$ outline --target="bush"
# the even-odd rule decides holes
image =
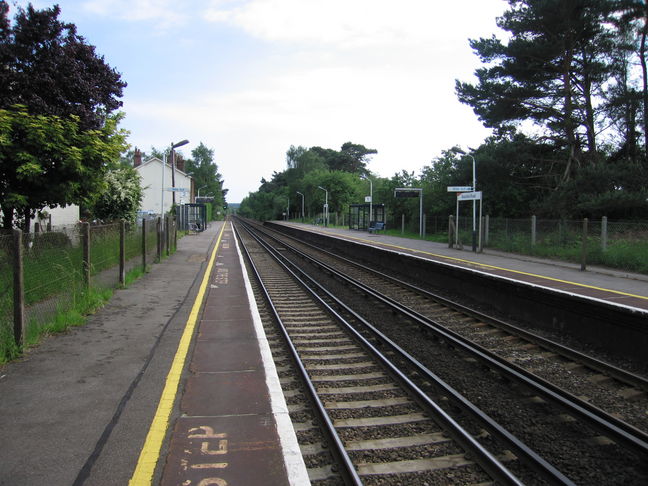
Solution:
[[[41,249],[68,248],[70,248],[72,245],[71,241],[67,234],[62,232],[46,232],[42,233],[34,233],[34,245]]]

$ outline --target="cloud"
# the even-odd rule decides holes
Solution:
[[[315,67],[299,67],[280,73],[266,73],[248,87],[225,92],[202,92],[172,102],[161,100],[140,101],[126,105],[127,121],[140,118],[142,127],[134,132],[149,144],[163,146],[178,138],[190,137],[193,145],[201,141],[215,149],[217,162],[227,187],[231,188],[231,202],[245,197],[244,187],[253,191],[261,177],[270,178],[273,171],[285,170],[285,153],[290,145],[317,146],[339,149],[347,140],[379,150],[368,168],[386,178],[401,170],[418,171],[444,149],[458,143],[479,143],[487,133],[467,108],[460,105],[452,93],[452,80],[436,79],[434,66],[421,67],[417,75],[380,65],[360,70],[350,66],[331,65]]]
[[[82,8],[87,12],[96,15],[115,18],[134,22],[147,21],[152,21],[156,22],[158,28],[165,28],[185,24],[189,19],[187,12],[191,11],[190,7],[192,2],[173,0],[87,0],[82,3]]]
[[[251,35],[269,41],[277,41],[349,48],[386,45],[412,45],[430,42],[446,42],[454,38],[465,39],[464,32],[484,22],[479,11],[488,11],[494,15],[499,14],[501,9],[493,12],[493,4],[489,3],[485,6],[480,2],[437,2],[425,0],[341,0],[213,0],[202,15],[208,21],[237,26]],[[466,15],[467,7],[474,11],[478,15]],[[450,18],[455,25],[448,27]]]

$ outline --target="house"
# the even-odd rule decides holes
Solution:
[[[179,205],[192,202],[195,188],[193,178],[184,172],[184,160],[176,156],[175,174],[170,162],[165,163],[156,157],[152,157],[143,162],[141,152],[136,149],[134,159],[134,167],[141,176],[141,183],[143,190],[143,196],[140,209],[142,213],[159,215],[163,203],[163,213],[167,213],[172,208],[174,192],[175,194],[175,203]],[[175,191],[171,191],[173,178],[175,178]]]

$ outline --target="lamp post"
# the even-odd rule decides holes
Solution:
[[[451,150],[458,154],[465,155],[469,156],[472,160],[472,192],[476,192],[476,164],[475,159],[472,155],[467,153],[461,149],[456,147]],[[475,252],[477,251],[477,243],[476,220],[476,201],[477,200],[473,199],[473,205],[472,228],[472,251]],[[457,223],[458,226],[458,220]]]
[[[361,176],[360,175],[361,179],[368,180],[370,184],[370,202],[369,200],[370,205],[369,220],[369,225],[371,225],[371,221],[373,221],[372,205],[373,197],[372,180],[365,176]]]
[[[175,144],[171,143],[171,154],[172,176],[172,188],[175,189],[175,154],[174,149],[181,146],[185,145],[189,143],[189,141],[185,139]],[[173,190],[172,195],[172,206],[175,207],[175,190]]]
[[[328,190],[318,185],[318,189],[324,190],[325,194],[324,214],[324,218],[325,226],[326,228],[328,225]]]
[[[289,214],[290,205],[290,201],[289,196],[287,196],[287,200],[286,217],[286,221],[289,221],[289,217],[290,213]]]
[[[302,203],[301,206],[301,215],[302,223],[304,223],[304,194],[298,191],[295,192],[301,196]]]

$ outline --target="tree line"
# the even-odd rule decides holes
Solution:
[[[0,188],[1,230],[21,227],[28,233],[30,221],[47,207],[79,205],[89,219],[115,220],[120,219],[134,220],[142,198],[141,180],[131,163],[124,163],[129,146],[127,142],[128,132],[118,126],[124,114],[118,111],[122,104],[121,98],[126,84],[121,75],[79,34],[75,24],[61,21],[59,5],[38,10],[30,4],[25,8],[17,7],[14,18],[10,18],[9,2],[0,0]],[[213,152],[201,143],[187,165],[189,174],[196,178],[196,184],[206,185],[213,191],[220,208],[225,204],[222,181],[213,160]]]
[[[648,73],[646,56],[648,29],[648,5],[640,0],[508,0],[508,8],[496,23],[508,35],[506,40],[492,37],[468,40],[481,62],[473,82],[457,80],[455,89],[458,99],[472,108],[482,123],[492,130],[492,135],[470,153],[477,162],[477,189],[484,192],[484,212],[497,217],[519,217],[531,214],[554,218],[609,217],[619,219],[648,218]],[[447,193],[447,185],[472,185],[472,158],[460,155],[451,144],[417,173],[400,172],[387,179],[371,175],[366,166],[354,168],[354,175],[369,174],[373,181],[375,202],[386,204],[389,217],[414,216],[418,210],[412,201],[393,199],[393,187],[422,187],[424,195],[424,210],[429,216],[454,214],[455,196]],[[260,219],[277,218],[287,196],[303,186],[317,202],[311,209],[316,210],[322,197],[311,191],[315,181],[343,179],[349,170],[341,170],[322,155],[331,149],[290,147],[286,171],[274,174],[271,181],[262,180],[260,189],[246,198],[242,207],[246,213]],[[338,185],[344,194],[332,200],[336,210],[345,210],[349,202],[358,203],[367,192],[356,176],[351,186]],[[296,155],[301,165],[293,168]],[[335,157],[344,158],[343,149]]]

